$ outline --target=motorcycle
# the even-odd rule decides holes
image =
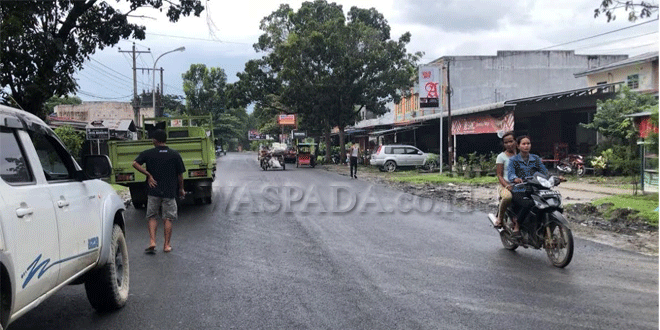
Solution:
[[[277,169],[282,168],[280,169],[285,170],[285,166],[284,155],[282,154],[275,155],[270,153],[265,153],[260,159],[260,164],[261,168],[265,171],[271,168]]]
[[[520,237],[513,236],[513,229],[514,225],[512,219],[518,214],[519,208],[511,204],[503,217],[503,226],[495,227],[497,216],[491,213],[487,215],[489,219],[498,232],[504,248],[512,251],[521,246],[525,248],[545,249],[548,257],[554,266],[561,268],[566,267],[571,261],[574,250],[574,243],[572,234],[567,221],[563,214],[562,202],[560,193],[552,189],[560,183],[560,178],[554,176],[548,177],[537,172],[534,176],[526,178],[524,183],[516,184],[516,187],[523,186],[529,197],[533,200],[534,204],[525,221],[518,220],[520,229]]]
[[[584,163],[584,159],[582,155],[571,154],[565,158],[561,160],[557,165],[557,170],[562,173],[571,174],[575,174],[581,177],[585,174],[586,171]]]

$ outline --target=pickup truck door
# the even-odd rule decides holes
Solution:
[[[94,262],[98,259],[101,228],[99,209],[100,197],[90,186],[93,181],[81,181],[76,178],[76,172],[80,169],[66,150],[55,137],[45,132],[29,132],[38,158],[35,164],[41,167],[47,182],[46,187],[56,214],[60,243],[61,265],[59,280],[60,283],[69,279]]]
[[[43,174],[35,171],[27,154],[32,150],[30,140],[25,131],[0,127],[0,206],[0,217],[5,237],[5,247],[13,256],[13,273],[15,293],[14,312],[21,309],[56,286],[60,267],[60,256],[56,216]]]

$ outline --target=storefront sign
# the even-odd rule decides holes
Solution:
[[[441,96],[440,95],[441,85],[440,68],[437,66],[420,66],[419,71],[419,108],[438,108],[440,103]]]
[[[86,130],[86,134],[87,140],[108,140],[109,138],[109,129],[106,127],[87,127]]]
[[[452,134],[455,135],[480,134],[504,132],[512,131],[514,127],[514,119],[513,112],[508,112],[502,118],[497,118],[487,115],[453,119],[452,124]]]
[[[296,121],[295,114],[292,114],[286,115],[283,114],[278,116],[278,121],[279,125],[291,125],[295,126],[296,125]]]

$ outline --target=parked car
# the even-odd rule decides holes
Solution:
[[[41,119],[24,111],[0,105],[0,326],[4,329],[12,322],[34,308],[67,284],[84,284],[87,297],[93,307],[100,311],[116,310],[124,306],[129,295],[129,256],[125,238],[124,203],[111,186],[98,178],[110,176],[112,166],[106,155],[88,155],[83,158],[82,167],[76,162],[57,136]]]
[[[378,167],[382,171],[394,172],[399,167],[424,166],[428,155],[412,145],[381,145],[374,154],[371,155],[370,164]]]

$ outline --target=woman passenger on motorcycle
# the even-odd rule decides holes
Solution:
[[[547,175],[548,171],[542,162],[540,157],[534,154],[530,154],[531,146],[531,139],[527,136],[521,136],[517,138],[517,142],[519,153],[511,158],[510,157],[508,168],[508,181],[515,183],[523,183],[523,179],[527,177],[533,176],[534,173],[539,172]],[[527,196],[524,185],[518,185],[513,187],[512,191],[513,199],[513,203],[521,207],[516,219],[513,219],[514,223],[514,227],[513,231],[514,235],[519,235],[519,223],[523,221],[535,203]]]
[[[499,183],[498,189],[498,193],[500,197],[500,203],[498,213],[498,218],[495,227],[498,228],[502,226],[502,218],[506,211],[512,200],[512,195],[511,191],[514,186],[508,182],[508,167],[510,160],[510,158],[516,155],[516,143],[514,133],[511,131],[504,134],[502,140],[505,150],[498,155],[496,159],[496,172]]]

